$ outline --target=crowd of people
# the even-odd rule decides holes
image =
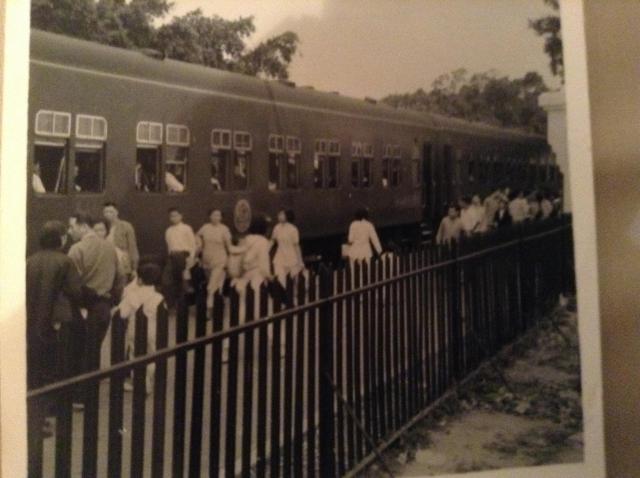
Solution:
[[[558,213],[560,209],[560,199],[544,192],[517,190],[512,191],[508,186],[496,190],[483,199],[477,194],[472,197],[464,196],[456,203],[448,205],[446,214],[441,221],[436,236],[436,244],[448,244],[458,241],[462,238],[485,233],[491,230],[529,221],[535,221],[548,218]]]
[[[170,309],[197,287],[207,288],[207,309],[212,309],[214,293],[230,285],[241,291],[250,283],[255,290],[268,280],[271,290],[284,290],[288,276],[294,277],[304,270],[299,231],[292,211],[280,210],[273,228],[265,216],[254,216],[246,236],[238,240],[233,237],[220,209],[214,207],[208,211],[207,222],[196,231],[184,221],[179,208],[168,209],[165,235],[166,255],[163,263],[140,257],[134,226],[120,217],[118,206],[112,202],[104,203],[102,217],[95,219],[84,213],[73,214],[66,225],[59,221],[48,221],[43,225],[39,239],[40,250],[27,259],[27,319],[29,388],[38,388],[60,378],[55,358],[59,331],[65,322],[70,336],[68,377],[100,368],[100,350],[110,324],[116,315],[127,322],[126,345],[131,355],[134,349],[134,325],[136,314],[141,308],[148,320],[147,353],[155,351],[155,326],[158,307],[165,302]],[[495,191],[482,200],[478,195],[462,198],[457,205],[451,205],[437,232],[436,243],[443,244],[515,223],[546,218],[556,213],[558,206],[548,194],[529,194],[504,188]],[[381,255],[383,249],[374,225],[370,222],[367,209],[356,210],[341,255],[351,263],[370,260],[374,254]],[[153,367],[148,367],[148,382],[153,378]],[[74,400],[80,408],[83,400],[80,395]]]

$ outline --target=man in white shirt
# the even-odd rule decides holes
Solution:
[[[32,178],[32,187],[34,192],[42,194],[47,192],[40,175],[41,173],[40,164],[35,162],[34,166]]]
[[[167,229],[165,233],[165,237],[168,253],[167,267],[165,271],[165,283],[168,287],[167,296],[168,301],[171,305],[175,305],[175,300],[181,295],[189,291],[190,270],[195,264],[195,258],[197,247],[196,237],[191,227],[183,222],[183,217],[180,211],[176,208],[169,208],[169,219],[171,224]]]

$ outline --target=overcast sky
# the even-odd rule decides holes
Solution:
[[[249,44],[254,44],[270,36],[289,30],[296,32],[300,38],[300,46],[290,68],[291,79],[299,85],[311,85],[320,90],[335,91],[354,97],[370,96],[378,98],[391,93],[412,91],[421,87],[427,89],[438,75],[462,67],[474,73],[493,69],[501,74],[513,77],[521,76],[528,71],[536,71],[542,74],[550,86],[557,87],[560,82],[549,73],[548,59],[543,50],[543,40],[528,27],[528,21],[551,12],[542,0],[177,0],[171,13],[181,15],[199,7],[206,15],[217,14],[228,19],[251,15],[255,18],[256,32]]]

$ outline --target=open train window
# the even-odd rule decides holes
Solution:
[[[104,169],[105,145],[101,142],[77,142],[75,146],[75,159],[73,171],[73,187],[76,192],[101,193],[104,189]]]
[[[313,162],[313,179],[315,188],[336,188],[338,183],[340,148],[340,142],[333,140],[316,140],[314,157]]]
[[[273,134],[269,136],[269,152],[268,175],[268,189],[272,191],[282,188],[282,168],[285,157],[284,150],[284,136]]]
[[[219,191],[226,190],[228,185],[227,181],[227,177],[231,155],[231,130],[213,129],[211,135],[211,155],[210,159],[211,175],[210,181],[213,189]]]
[[[41,194],[49,193],[58,194],[62,194],[66,192],[66,171],[67,145],[66,141],[36,141],[34,148],[32,182],[32,188],[34,192]]]
[[[232,175],[232,187],[236,190],[244,190],[248,187],[249,165],[251,160],[252,142],[251,134],[243,131],[234,131],[234,157]]]
[[[73,168],[72,172],[73,180],[73,188],[77,192],[99,193],[104,190],[105,142],[107,138],[107,121],[104,117],[82,114],[77,114],[75,136],[82,141],[76,141]]]
[[[356,188],[360,186],[360,168],[362,157],[362,143],[357,142],[353,142],[351,150],[351,183],[352,187]]]
[[[299,138],[294,136],[286,136],[286,163],[285,167],[286,185],[287,188],[298,188],[298,166],[300,162],[301,154],[301,143]]]
[[[33,156],[33,168],[31,182],[33,191],[40,194],[62,194],[66,192],[67,173],[68,139],[71,134],[71,113],[47,110],[41,110],[36,113],[34,130],[36,135],[43,137],[35,140]]]
[[[373,170],[372,172],[374,154],[373,149],[373,145],[368,143],[362,143],[362,156],[363,154],[360,181],[360,185],[365,188],[371,186],[372,182],[372,178]]]
[[[159,192],[159,180],[158,182],[161,156],[161,146],[138,145],[136,157],[135,180],[136,190],[143,192]]]
[[[162,151],[163,131],[163,123],[159,123],[144,121],[138,123],[136,130],[137,150],[136,155],[135,178],[136,190],[143,192],[156,192],[160,191],[160,171]]]
[[[391,164],[390,183],[391,187],[396,187],[400,184],[402,179],[401,174],[401,147],[395,144],[392,148],[392,154],[393,158]]]
[[[469,183],[475,182],[477,175],[477,160],[478,156],[472,153],[468,156],[467,171],[467,175]]]
[[[164,167],[164,180],[166,191],[173,193],[181,193],[185,191],[187,187],[187,179],[188,161],[190,141],[190,132],[188,127],[183,125],[168,124],[166,127],[166,142],[167,146]]]
[[[412,149],[411,156],[411,162],[412,176],[413,182],[415,186],[419,186],[421,184],[422,176],[421,170],[422,166],[422,162],[420,149],[419,144],[417,139],[415,139]]]

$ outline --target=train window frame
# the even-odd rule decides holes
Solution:
[[[232,151],[232,129],[215,128],[211,130],[210,143],[211,152],[209,158],[209,163],[211,171],[210,178],[210,184],[215,192],[226,192],[229,185],[229,164],[231,163]],[[222,170],[220,177],[213,174],[214,166],[214,160],[222,161]],[[216,134],[219,137],[219,141],[216,141]],[[220,181],[222,178],[222,184]]]
[[[373,176],[374,154],[374,148],[372,143],[362,143],[362,156],[360,170],[361,168],[360,187],[365,188],[370,188],[373,183]],[[364,171],[368,169],[368,176],[364,175]],[[368,178],[366,185],[364,181],[365,176]]]
[[[67,139],[71,137],[71,129],[72,115],[68,112],[52,110],[43,110],[38,111],[35,116],[34,123],[34,131],[36,135],[40,136],[60,138],[65,138]],[[40,121],[39,120],[42,115],[51,115],[51,130],[43,130],[39,128]],[[56,132],[56,118],[64,118],[66,122],[66,130],[62,132]]]
[[[138,143],[136,146],[136,164],[134,174],[134,183],[137,192],[146,194],[161,193],[162,189],[161,185],[163,153],[162,146],[161,144],[154,144]],[[154,186],[152,189],[148,190],[141,189],[142,182],[138,180],[138,165],[141,165],[140,154],[143,152],[151,151],[155,152],[155,177]]]
[[[83,114],[77,114],[75,124],[75,137],[78,139],[87,140],[102,141],[106,141],[108,136],[108,123],[105,117],[95,115]],[[85,134],[81,133],[81,122],[84,120],[89,120],[91,123],[91,134]],[[103,123],[103,131],[105,132],[101,135],[97,134],[93,134],[95,127],[96,123]]]
[[[302,154],[302,144],[300,138],[294,135],[287,135],[284,142],[286,157],[285,156],[286,165],[283,172],[285,177],[285,187],[288,189],[297,189],[299,186],[299,170]],[[290,175],[290,166],[293,165],[293,175]],[[292,177],[294,180],[290,181]]]
[[[270,134],[268,138],[268,169],[267,184],[268,190],[274,192],[283,189],[283,168],[285,156],[285,139],[284,135],[278,134]]]
[[[170,123],[166,125],[166,145],[170,146],[185,147],[190,147],[191,143],[190,130],[188,126],[181,124],[174,124]],[[171,140],[171,131],[177,131],[178,137],[178,141]],[[184,141],[180,141],[180,135],[181,131],[186,133],[186,137]]]
[[[328,148],[327,146],[328,140],[324,139],[316,139],[314,143],[314,151],[312,168],[313,176],[313,181],[314,189],[320,189],[324,187],[325,161],[327,157]]]
[[[73,192],[76,194],[88,194],[95,195],[104,194],[106,186],[106,140],[101,141],[76,141],[73,150],[73,165],[74,177],[72,178],[73,184]],[[75,168],[80,169],[78,165],[79,161],[77,156],[84,153],[93,154],[99,154],[98,181],[99,190],[79,189],[75,179],[79,176],[75,172]]]
[[[146,145],[161,146],[163,143],[163,134],[164,126],[162,123],[150,121],[138,121],[136,128],[136,140],[137,144]],[[144,138],[140,133],[141,128],[146,126],[148,129],[148,135]],[[158,138],[152,138],[151,132],[153,127],[160,133]]]
[[[58,197],[62,195],[66,195],[68,191],[68,168],[70,152],[69,143],[68,139],[64,138],[59,138],[56,140],[51,140],[35,139],[33,145],[33,160],[31,163],[32,172],[31,173],[31,191],[39,197]],[[44,182],[42,178],[43,175],[41,169],[35,168],[43,159],[36,161],[37,152],[36,148],[51,148],[62,149],[61,169],[58,165],[58,173],[59,179],[56,180],[56,185],[60,185],[60,189],[52,191],[44,190],[44,192],[36,190],[36,184],[40,187],[44,188]]]
[[[231,176],[230,184],[234,187],[230,190],[239,191],[247,190],[250,186],[251,164],[253,141],[252,135],[248,131],[240,130],[233,130],[233,155],[232,168],[229,168]],[[244,161],[244,183],[239,187],[238,178],[239,176],[236,171],[241,163],[241,160]],[[242,137],[242,141],[238,140]]]
[[[327,143],[327,152],[326,167],[324,170],[323,187],[327,189],[338,189],[341,185],[340,168],[341,148],[341,144],[339,140],[335,139],[329,139]],[[331,179],[330,172],[333,168],[334,172],[333,184],[331,184],[330,179]]]
[[[351,147],[350,180],[352,188],[359,188],[361,185],[361,171],[362,167],[361,162],[363,158],[363,150],[361,142],[352,142]]]

